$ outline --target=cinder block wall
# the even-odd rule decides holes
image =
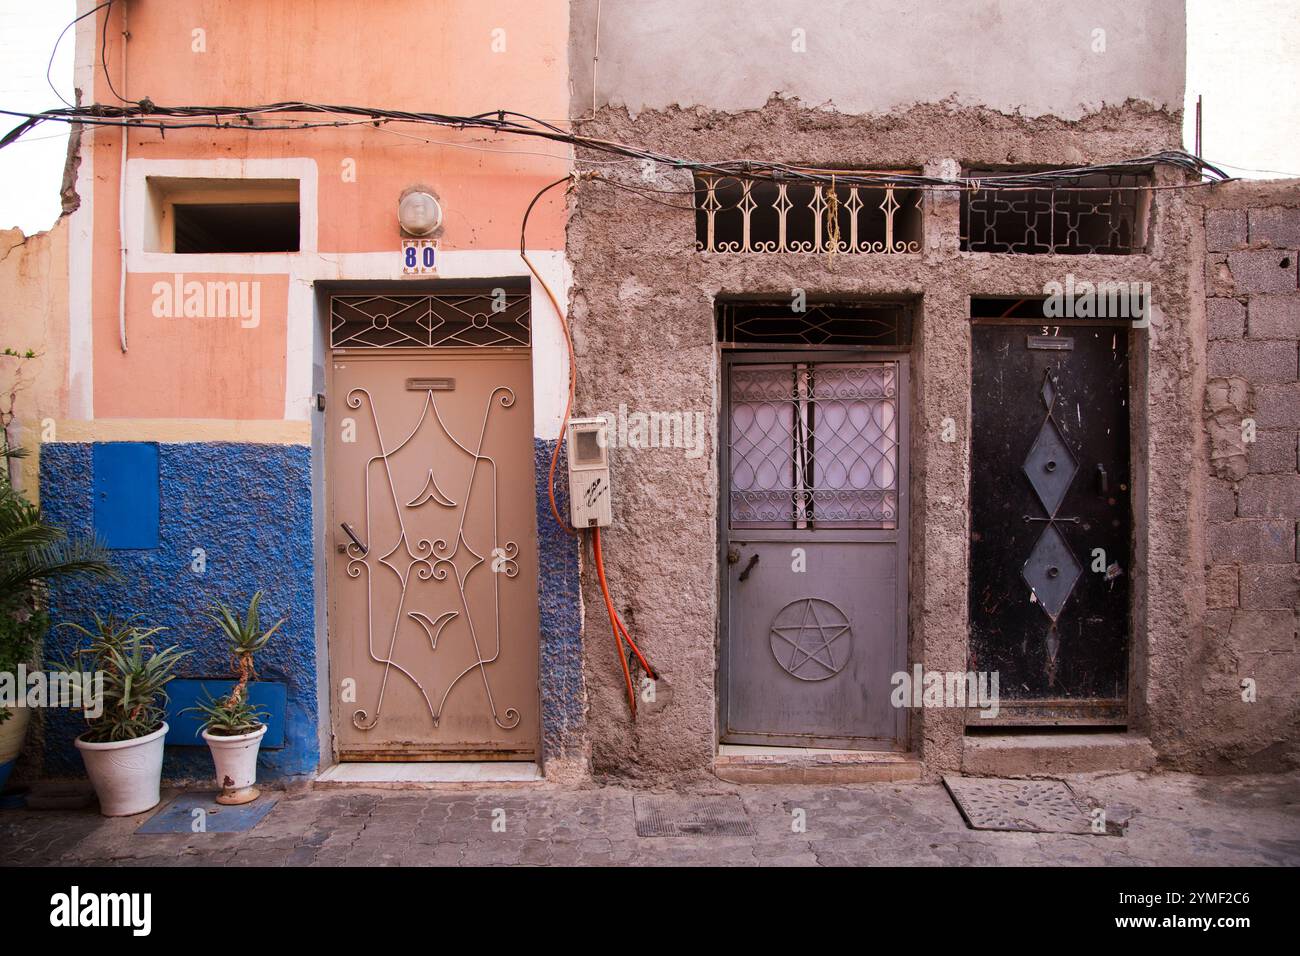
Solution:
[[[1203,770],[1277,770],[1300,765],[1300,644],[1298,640],[1300,573],[1297,537],[1300,512],[1300,185],[1289,183],[1236,183],[1207,192],[1204,199],[1206,312],[1205,445],[1203,514],[1205,541],[1206,608],[1200,654],[1188,661],[1199,679],[1191,688],[1183,761]],[[1255,701],[1244,700],[1249,685],[1253,681]]]

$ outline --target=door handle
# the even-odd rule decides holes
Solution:
[[[1096,467],[1096,474],[1098,494],[1105,496],[1109,493],[1108,475],[1103,465],[1099,463]]]
[[[751,556],[744,569],[740,572],[738,580],[742,582],[747,579],[755,566],[760,561],[760,555],[756,553]]]
[[[343,522],[340,527],[351,540],[353,544],[359,548],[364,557],[368,552],[368,547],[360,540],[348,523]],[[339,550],[346,550],[344,548]]]

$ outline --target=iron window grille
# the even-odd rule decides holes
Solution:
[[[898,515],[898,416],[897,367],[896,362],[800,363],[734,366],[731,371],[729,448],[730,490],[731,528],[896,528]]]
[[[734,253],[919,253],[921,248],[921,190],[892,187],[830,186],[799,182],[776,182],[697,173],[695,177],[696,251]]]
[[[792,348],[843,347],[897,351],[906,350],[910,344],[911,326],[909,309],[905,305],[888,302],[832,303],[807,303],[803,312],[795,311],[790,301],[775,303],[767,302],[731,301],[719,303],[717,310],[718,336],[721,345],[742,348]]]
[[[493,347],[530,346],[530,306],[528,293],[496,289],[449,293],[409,295],[335,295],[330,297],[330,339],[332,348],[359,348],[378,349],[400,347],[435,348],[462,347],[485,348]]]
[[[1142,251],[1145,245],[1145,223],[1148,204],[1146,193],[1139,187],[1151,181],[1149,176],[1125,173],[1101,173],[1062,178],[1051,186],[963,190],[960,212],[960,249],[972,252],[1030,254],[1129,254]],[[967,172],[977,180],[981,171]]]

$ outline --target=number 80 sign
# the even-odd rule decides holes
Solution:
[[[437,240],[421,239],[404,239],[402,245],[402,274],[431,274],[436,272]]]

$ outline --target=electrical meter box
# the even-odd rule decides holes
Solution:
[[[567,422],[567,442],[571,521],[575,528],[606,527],[612,523],[612,507],[608,460],[607,421],[602,418],[574,418]]]

